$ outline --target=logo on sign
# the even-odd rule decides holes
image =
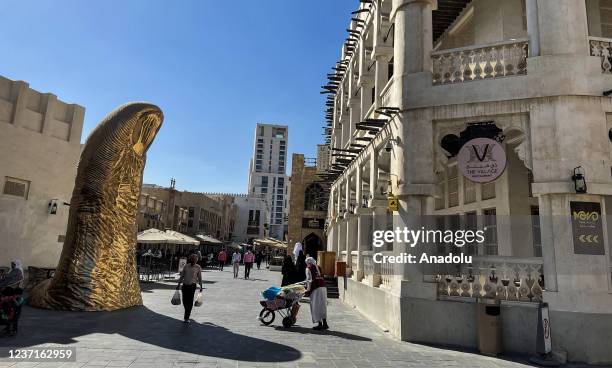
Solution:
[[[506,155],[503,146],[498,142],[492,139],[486,138],[476,138],[469,141],[463,145],[458,154],[457,160],[459,169],[466,178],[474,182],[485,183],[493,181],[503,174],[506,166]]]

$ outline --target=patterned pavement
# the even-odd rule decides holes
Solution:
[[[272,326],[263,326],[258,320],[260,292],[269,286],[280,283],[280,273],[253,269],[250,280],[234,279],[230,268],[223,271],[207,270],[202,274],[205,281],[205,301],[203,307],[195,308],[192,315],[193,321],[189,326],[182,323],[182,308],[169,304],[175,285],[168,283],[143,284],[144,306],[122,311],[106,313],[81,313],[40,310],[26,307],[23,312],[19,334],[14,338],[0,338],[0,347],[68,346],[77,347],[77,361],[68,363],[7,362],[6,358],[0,358],[0,367],[121,367],[144,368],[167,367],[352,367],[488,367],[528,367],[525,364],[468,353],[442,349],[394,340],[354,310],[336,300],[329,300],[328,317],[331,329],[327,332],[318,332],[311,330],[309,306],[303,303],[297,324],[289,329],[283,329],[278,315]]]

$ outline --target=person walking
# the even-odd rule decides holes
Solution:
[[[301,282],[305,280],[306,278],[306,272],[307,266],[306,261],[306,257],[303,252],[304,251],[300,251],[296,261],[296,270],[294,282]]]
[[[303,248],[301,243],[300,242],[296,242],[298,243],[295,243],[293,251],[294,257],[297,261],[298,255],[299,257],[300,252],[303,252]]]
[[[244,279],[249,279],[250,275],[250,271],[253,265],[255,258],[255,256],[249,248],[247,248],[247,250],[245,254],[244,255],[244,267],[245,265]]]
[[[313,322],[318,324],[312,328],[315,330],[327,330],[329,327],[327,323],[327,292],[324,279],[320,268],[317,264],[315,259],[309,256],[305,261],[307,265],[306,272],[307,290],[307,294],[310,298],[310,305],[312,320]]]
[[[296,268],[292,258],[290,255],[285,255],[284,260],[283,258],[282,268],[281,272],[283,276],[282,278],[281,287],[294,283],[296,276]]]
[[[20,260],[16,259],[11,261],[10,268],[9,272],[7,274],[0,278],[0,289],[7,287],[13,287],[15,288],[20,286],[24,279],[24,274],[22,264]]]
[[[256,254],[255,260],[256,260],[257,269],[260,270],[260,267],[263,259],[263,255],[261,251],[257,251]]]
[[[224,248],[219,252],[218,256],[219,268],[220,271],[223,271],[224,265],[227,259],[227,254]]]
[[[188,259],[188,263],[182,268],[176,289],[181,288],[183,300],[183,305],[185,310],[184,317],[184,323],[190,323],[190,315],[194,302],[194,296],[198,281],[200,286],[200,293],[203,289],[202,274],[202,270],[201,266],[197,264],[198,258],[197,253],[191,253]]]
[[[234,253],[232,255],[232,259],[231,261],[233,266],[234,278],[237,278],[238,276],[239,271],[239,267],[241,259],[242,258],[240,253],[239,250],[236,249]]]

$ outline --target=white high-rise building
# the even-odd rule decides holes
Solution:
[[[258,123],[256,127],[253,154],[249,167],[249,186],[248,190],[250,195],[261,195],[267,202],[267,211],[264,222],[268,224],[269,236],[282,240],[285,230],[288,201],[288,180],[286,174],[288,135],[288,127],[284,125],[262,124]]]

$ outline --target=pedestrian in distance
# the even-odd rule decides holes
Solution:
[[[218,255],[219,269],[221,271],[223,271],[224,265],[227,259],[227,254],[225,250],[226,249],[221,249],[221,250]]]
[[[285,255],[283,260],[281,272],[283,276],[282,279],[281,286],[285,286],[294,283],[296,278],[296,268],[292,258],[290,255]]]
[[[294,282],[301,282],[305,280],[306,278],[306,272],[307,266],[306,261],[306,257],[303,252],[304,251],[300,251],[297,257],[296,262],[296,270]]]
[[[255,260],[255,256],[250,249],[247,249],[246,253],[244,255],[244,264],[245,266],[244,279],[249,279],[250,275],[250,271],[252,268],[253,264]]]
[[[234,250],[236,251],[232,254],[232,260],[231,260],[233,267],[234,278],[236,278],[238,277],[239,269],[240,262],[242,257],[241,256],[240,252],[238,250]]]
[[[263,258],[263,253],[262,255],[261,251],[257,251],[256,254],[256,261],[257,269],[260,270],[260,268]]]
[[[329,327],[327,323],[327,292],[321,268],[317,265],[316,260],[309,256],[306,260],[307,267],[306,272],[307,290],[306,295],[310,297],[310,305],[312,320],[312,322],[318,324],[312,328],[315,330],[327,330]]]
[[[302,244],[300,242],[296,242],[298,243],[295,243],[293,251],[294,257],[297,261],[297,259],[299,255],[303,250]]]
[[[24,274],[22,264],[20,260],[16,259],[11,261],[10,268],[9,272],[7,274],[0,278],[0,289],[7,287],[19,287],[22,282],[23,282],[24,278]]]
[[[197,264],[198,258],[197,253],[192,253],[188,259],[188,263],[182,268],[176,289],[181,288],[183,300],[183,305],[185,310],[184,317],[184,323],[190,323],[190,316],[194,303],[194,297],[198,281],[200,286],[200,293],[203,289],[202,274],[202,270],[201,266]]]

